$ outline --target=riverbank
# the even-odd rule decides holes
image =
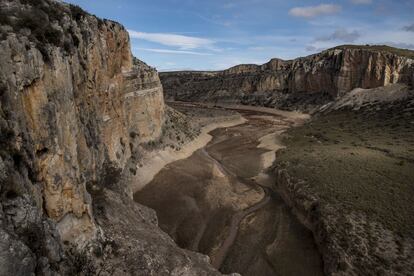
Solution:
[[[274,134],[279,133],[288,127],[295,124],[290,117],[253,111],[240,111],[247,121],[240,125],[216,129],[210,132],[212,138],[206,146],[196,151],[188,158],[173,162],[164,167],[148,185],[134,195],[136,201],[153,209],[157,212],[160,227],[172,237],[180,247],[200,252],[209,256],[213,263],[224,273],[238,272],[244,275],[277,275],[277,271],[284,271],[289,275],[298,275],[311,271],[313,275],[322,275],[322,263],[313,241],[312,234],[295,219],[280,197],[264,190],[254,179],[260,174],[264,174],[270,158],[280,145]],[[188,110],[193,108],[186,103]],[[283,243],[288,247],[279,247]],[[285,257],[284,252],[290,252]]]
[[[192,121],[187,127],[198,130],[198,135],[194,138],[187,139],[179,148],[175,147],[168,147],[156,148],[149,151],[143,151],[141,166],[136,168],[136,180],[133,185],[132,189],[134,193],[140,190],[151,181],[158,172],[168,164],[178,160],[187,158],[197,150],[205,146],[213,137],[208,133],[215,129],[229,127],[241,124],[246,121],[239,113],[229,113],[222,112],[218,114],[212,109],[208,114],[200,114],[194,111],[192,117],[186,119]]]
[[[221,108],[229,110],[250,111],[255,112],[259,115],[263,115],[267,114],[277,116],[282,116],[286,120],[295,123],[299,125],[310,118],[311,115],[297,111],[287,111],[273,108],[269,108],[260,106],[238,105],[232,104],[207,103],[197,102],[189,102],[171,101],[167,101],[168,104],[172,105],[192,107],[201,107],[209,109],[214,108]]]

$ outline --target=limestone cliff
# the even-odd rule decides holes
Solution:
[[[414,63],[412,51],[404,50],[383,46],[354,46],[349,45],[333,48],[311,56],[286,61],[275,58],[263,65],[239,65],[223,71],[209,72],[168,72],[160,74],[165,94],[167,99],[186,101],[205,101],[250,104],[286,108],[295,108],[299,107],[307,109],[312,106],[322,104],[355,88],[373,88],[394,83],[403,83],[411,85],[414,83]]]
[[[342,97],[324,106],[313,115],[310,121],[299,127],[290,129],[284,134],[282,140],[287,147],[277,152],[275,167],[276,180],[273,188],[291,208],[300,221],[313,232],[315,241],[324,260],[324,268],[326,275],[410,275],[414,270],[414,241],[413,234],[414,222],[411,204],[412,183],[414,164],[413,152],[414,144],[404,137],[414,137],[414,91],[402,83],[371,89],[356,88]]]
[[[130,226],[125,216],[120,219],[125,227],[145,228],[139,236],[130,235],[130,242],[137,242],[149,235],[156,236],[152,245],[145,244],[129,251],[130,257],[142,266],[140,270],[135,267],[127,268],[122,258],[105,270],[110,274],[122,269],[124,274],[162,275],[158,271],[184,270],[191,274],[194,258],[178,248],[157,226],[154,214],[131,202],[131,184],[134,180],[139,158],[139,145],[159,139],[165,119],[162,87],[157,72],[146,64],[132,58],[128,33],[121,24],[108,20],[102,20],[86,13],[78,7],[51,0],[34,1],[28,0],[12,1],[0,0],[0,7],[0,172],[0,275],[31,275],[35,273],[43,275],[53,271],[65,274],[85,272],[85,256],[67,251],[72,247],[77,252],[88,247],[92,241],[99,241],[93,247],[94,257],[106,256],[106,266],[111,263],[115,249],[129,246],[127,241],[122,242],[119,233],[106,229],[105,220],[98,220],[107,214],[102,206],[98,206],[91,195],[101,195],[113,190],[113,195],[105,200],[117,202],[116,212],[126,212],[131,209],[142,213],[139,221],[131,219]],[[172,263],[163,263],[167,257],[163,254],[177,255],[177,267]],[[201,269],[210,270],[205,259],[201,258]],[[145,257],[143,251],[154,257]],[[142,223],[141,227],[132,223]]]

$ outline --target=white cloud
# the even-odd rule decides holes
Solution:
[[[167,54],[179,54],[194,55],[205,56],[209,56],[213,54],[208,53],[191,51],[183,50],[174,50],[166,49],[148,48],[135,48],[136,50],[140,50],[145,51],[158,53]]]
[[[354,30],[355,31],[348,31],[347,29],[343,28],[339,28],[336,30],[331,34],[327,36],[323,36],[315,39],[317,41],[338,41],[349,42],[353,42],[359,38],[361,36],[359,32]]]
[[[358,5],[370,4],[374,1],[370,0],[351,0],[351,3]]]
[[[394,29],[390,30],[385,30],[381,32],[377,32],[367,33],[364,37],[365,42],[369,44],[377,44],[381,45],[384,44],[400,48],[414,49],[414,32],[395,31]]]
[[[359,29],[359,33],[363,35],[356,39],[354,43],[359,44],[382,45],[384,44],[397,47],[405,48],[414,49],[414,32],[408,32],[401,30],[397,31],[395,27],[384,27],[383,25],[380,33],[377,26],[372,26]],[[338,42],[333,40],[319,41],[321,40],[315,40],[307,44],[309,50],[315,50],[331,48],[338,45]]]
[[[330,4],[321,4],[316,6],[298,7],[292,8],[289,12],[289,14],[296,17],[311,18],[318,16],[324,15],[328,15],[337,13],[341,10],[341,6],[340,5]]]
[[[140,32],[132,30],[127,30],[132,38],[140,39],[161,44],[163,45],[170,46],[178,47],[178,48],[186,50],[187,49],[208,48],[212,47],[215,42],[209,39],[189,36],[180,35],[167,33],[152,33]]]
[[[268,61],[268,59],[247,58],[238,56],[228,56],[222,58],[213,65],[213,69],[216,70],[222,70],[227,69],[234,66],[242,64],[262,64]]]
[[[232,20],[228,19],[224,19],[219,16],[207,17],[201,14],[194,14],[198,17],[204,21],[218,25],[226,27],[229,27],[235,24],[236,23]]]

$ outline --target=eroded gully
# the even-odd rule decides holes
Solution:
[[[283,116],[252,111],[242,111],[243,116],[249,120],[244,124],[233,127],[215,130],[210,133],[213,137],[212,141],[205,147],[197,151],[189,158],[172,163],[164,168],[149,185],[135,195],[135,200],[156,210],[160,223],[160,227],[169,234],[182,247],[209,255],[213,266],[225,273],[236,272],[246,275],[322,275],[322,263],[313,241],[311,233],[299,223],[284,204],[281,198],[270,189],[274,180],[271,174],[267,174],[266,181],[259,181],[256,176],[264,172],[265,157],[270,150],[258,147],[262,137],[274,133],[278,133],[295,123],[294,119]]]

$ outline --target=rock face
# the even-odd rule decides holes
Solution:
[[[414,270],[414,261],[413,214],[411,210],[411,201],[405,201],[405,196],[411,199],[414,162],[413,155],[413,142],[404,137],[413,137],[414,129],[414,91],[405,85],[394,84],[378,88],[368,89],[356,88],[342,97],[324,106],[314,113],[310,122],[300,127],[291,129],[286,132],[283,141],[287,147],[278,152],[274,170],[276,178],[273,188],[292,209],[298,219],[313,232],[314,238],[323,257],[325,275],[411,275]],[[376,217],[375,212],[382,212]],[[392,189],[391,194],[386,190]],[[386,175],[381,174],[386,171]]]
[[[341,46],[310,56],[287,61],[276,59],[262,65],[239,65],[223,71],[211,72],[168,72],[160,74],[166,98],[171,100],[190,101],[205,101],[249,104],[285,108],[307,108],[324,103],[355,88],[373,88],[394,83],[403,83],[411,85],[414,83],[414,62],[412,56],[391,47]]]
[[[86,13],[78,7],[51,0],[33,1],[28,0],[12,1],[0,0],[0,98],[0,237],[0,275],[29,275],[35,273],[44,275],[53,271],[65,274],[82,271],[84,257],[68,252],[69,248],[81,249],[105,234],[105,226],[98,223],[95,214],[102,214],[93,209],[91,194],[86,189],[109,189],[125,202],[132,199],[131,187],[139,157],[139,145],[160,138],[165,118],[162,87],[157,72],[142,62],[132,58],[128,34],[124,27],[115,22],[100,19]],[[191,263],[188,256],[177,248],[172,241],[163,242],[167,237],[152,223],[148,231],[159,231],[157,248],[169,248],[169,253],[174,252],[187,263]],[[146,251],[145,246],[138,252],[131,250],[131,256],[146,259],[139,252]],[[151,213],[149,219],[133,223],[144,223],[155,216]],[[163,256],[158,261],[154,259],[152,265],[158,265]],[[208,268],[208,262],[204,259],[204,265]],[[191,274],[192,268],[185,268]]]

